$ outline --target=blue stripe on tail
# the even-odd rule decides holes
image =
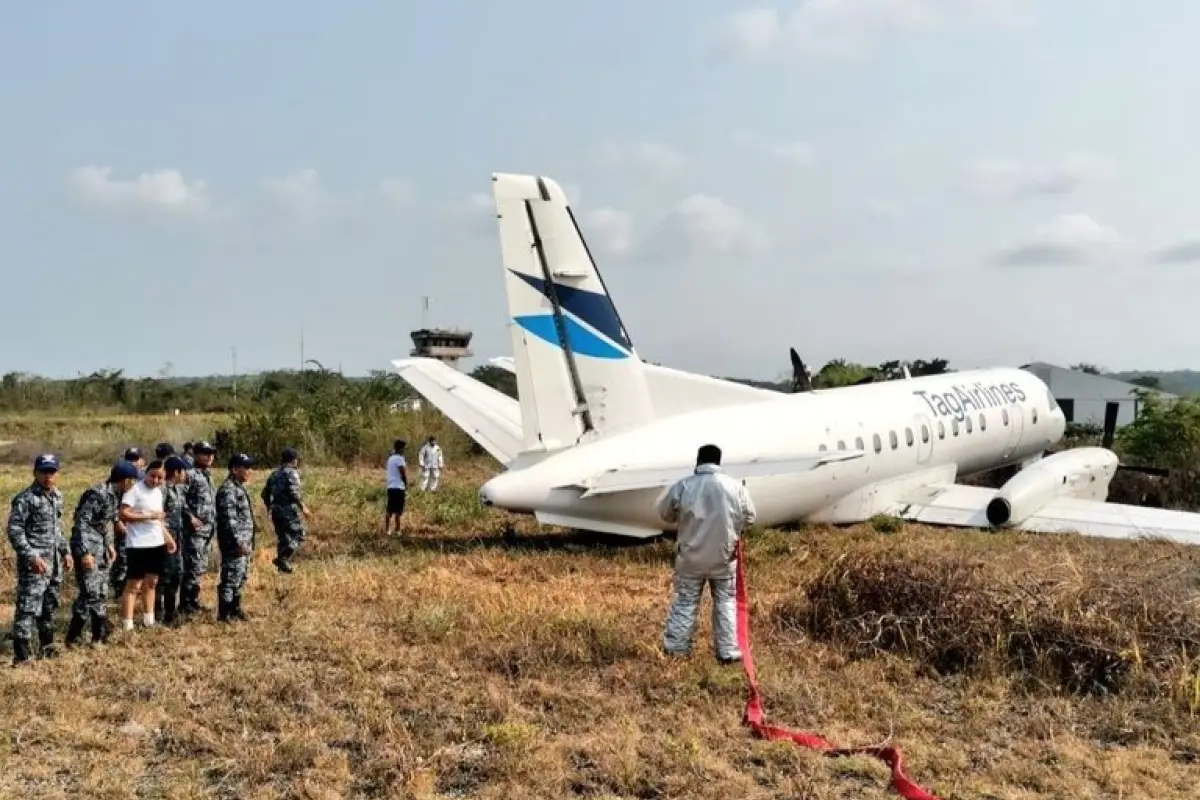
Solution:
[[[632,343],[623,328],[611,299],[605,294],[578,289],[555,283],[554,287],[560,303],[564,310],[568,311],[627,351],[633,350]],[[510,269],[512,273],[549,299],[548,287],[544,279],[532,276]],[[572,337],[572,345],[575,349],[575,337]]]
[[[563,319],[568,340],[574,354],[596,358],[609,359],[622,359],[630,357],[628,353],[619,349],[587,329],[574,320],[564,315]],[[556,347],[560,346],[558,334],[555,326],[553,314],[535,314],[515,317],[514,321],[527,331]]]

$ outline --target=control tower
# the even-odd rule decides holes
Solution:
[[[473,332],[455,328],[424,328],[410,332],[414,347],[409,356],[435,358],[457,369],[459,358],[470,358],[473,354],[469,347]]]

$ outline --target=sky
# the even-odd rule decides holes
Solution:
[[[410,331],[426,323],[470,328],[477,359],[511,354],[490,174],[528,171],[563,184],[634,344],[642,358],[697,372],[767,379],[789,372],[789,345],[815,370],[827,360],[949,359],[952,367],[1089,362],[1115,369],[1200,368],[1200,157],[1199,3],[1171,0],[809,0],[771,5],[713,0],[521,0],[426,3],[294,0],[90,3],[43,0],[0,10],[0,370],[66,376],[114,367],[133,375],[206,375],[299,366],[303,356],[357,375],[408,355]]]

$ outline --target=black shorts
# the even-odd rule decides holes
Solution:
[[[166,549],[165,544],[154,547],[132,548],[126,548],[127,569],[125,577],[129,580],[138,580],[150,575],[162,575],[165,567]]]
[[[390,515],[397,515],[402,514],[405,508],[406,498],[406,489],[387,488],[387,513]]]

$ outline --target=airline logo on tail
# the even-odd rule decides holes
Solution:
[[[554,291],[564,312],[563,321],[567,337],[573,353],[577,355],[606,359],[622,359],[630,357],[633,347],[607,294],[578,289],[554,283]],[[514,321],[531,334],[557,347],[561,347],[552,312],[515,316]],[[510,269],[509,271],[548,299],[550,295],[546,280]]]

